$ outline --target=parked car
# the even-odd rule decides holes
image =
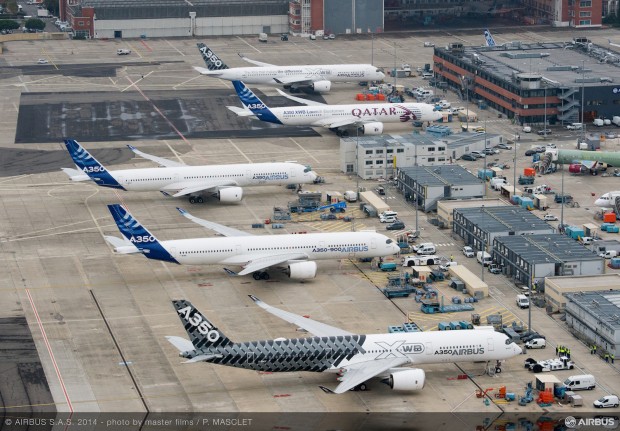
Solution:
[[[485,128],[481,126],[477,126],[472,129],[475,132],[485,132]]]
[[[329,39],[332,40],[336,38],[335,34],[331,33],[330,35],[329,33]]]
[[[469,153],[467,153],[463,155],[462,154],[461,159],[464,160],[469,161],[473,161],[477,160],[477,157]]]
[[[44,59],[38,59],[37,64],[48,64],[48,60]]]
[[[524,126],[522,130],[525,133],[530,133],[532,130],[530,126]]]
[[[512,146],[510,146],[504,143],[499,143],[501,144],[496,145],[496,148],[510,150],[512,149]]]
[[[543,218],[544,221],[556,221],[558,220],[557,216],[556,216],[552,214],[545,214],[545,216]]]
[[[532,156],[538,152],[532,149],[525,151],[525,156]]]
[[[544,129],[537,131],[537,134],[541,136],[547,136],[552,134],[552,131],[549,129]]]
[[[478,151],[471,151],[470,154],[475,157],[478,158],[483,158],[484,156],[484,154]]]
[[[424,42],[424,45],[422,46],[427,47],[435,47],[435,44],[432,42]]]
[[[398,220],[397,217],[393,216],[388,216],[386,217],[381,217],[380,220],[381,223],[393,223],[397,221]]]
[[[500,265],[492,263],[488,267],[488,271],[493,274],[500,274],[502,270]]]
[[[484,154],[489,155],[494,155],[499,153],[499,150],[494,149],[490,148],[485,148],[483,151]]]
[[[457,265],[457,262],[455,261],[448,261],[439,266],[439,269],[442,271],[448,271],[449,268]]]
[[[608,139],[612,139],[616,138],[616,134],[613,132],[606,132],[605,134],[605,138]]]
[[[544,153],[546,150],[546,148],[541,146],[538,146],[533,149],[536,153]]]
[[[405,228],[405,224],[401,221],[397,221],[393,223],[388,225],[386,229],[389,230],[400,230]]]
[[[464,246],[462,249],[463,254],[467,257],[469,258],[473,258],[475,255],[473,248],[469,246]]]

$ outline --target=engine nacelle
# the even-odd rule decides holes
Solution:
[[[331,88],[331,82],[326,80],[321,80],[323,81],[317,81],[310,85],[315,92],[322,93],[329,92]]]
[[[383,133],[383,127],[384,129],[383,123],[379,122],[370,122],[372,123],[367,123],[362,125],[360,128],[364,135],[378,135]]]
[[[301,262],[293,263],[289,265],[287,271],[287,275],[292,279],[297,279],[301,280],[306,279],[312,279],[316,277],[317,267],[316,262],[311,261],[307,262]]]
[[[243,197],[243,189],[240,187],[226,187],[218,189],[218,199],[222,202],[240,202]]]
[[[425,372],[421,369],[412,369],[408,370],[398,371],[390,374],[388,383],[392,390],[413,391],[423,389],[425,382]]]

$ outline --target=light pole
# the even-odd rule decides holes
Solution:
[[[582,60],[582,72],[581,105],[581,113],[582,133],[582,137],[581,142],[585,142],[586,125],[584,119],[584,109],[585,89],[584,85],[585,81],[585,60]]]
[[[371,65],[374,65],[374,32],[371,32]]]
[[[544,125],[543,129],[545,130],[545,134],[543,136],[543,140],[546,140],[547,136],[546,132],[547,128],[547,107],[546,88],[546,84],[545,86],[543,82],[544,90]]]
[[[561,196],[562,194],[561,203],[561,211],[560,224],[561,228],[563,228],[563,224],[564,204],[564,165],[562,162],[561,167]]]
[[[414,191],[415,201],[415,228],[416,234],[418,231],[418,195],[417,191],[418,185],[418,169],[419,169],[417,161],[417,144],[416,142],[414,149],[414,155],[415,177],[415,187]]]
[[[484,274],[485,264],[484,266],[486,250],[485,238],[484,234],[483,221],[485,217],[485,212],[484,205],[485,204],[481,205],[481,213],[482,211],[480,222],[481,242],[482,248],[481,246],[482,260],[481,281],[484,281]],[[486,183],[485,185],[485,190],[486,188]]]

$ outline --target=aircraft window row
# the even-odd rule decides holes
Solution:
[[[368,352],[370,353],[384,353],[389,351],[385,349],[380,349],[378,350],[372,350]]]
[[[279,247],[259,248],[251,248],[247,250],[250,251],[255,251],[274,250],[297,249],[306,248],[315,248],[316,246],[309,245],[303,246],[301,246],[297,245],[299,246]]]
[[[213,253],[231,252],[234,250],[230,249],[225,249],[227,250],[209,250],[189,251],[182,251],[181,254],[194,254]]]
[[[263,176],[272,175],[284,175],[287,173],[285,172],[272,172],[270,173],[255,173],[255,175],[265,175]]]
[[[206,178],[229,177],[240,177],[244,175],[242,174],[223,174],[219,175],[211,175],[191,176],[186,176],[182,178],[184,179],[197,179]]]
[[[127,180],[130,182],[136,182],[153,181],[168,180],[172,180],[172,178],[170,177],[166,177],[162,178],[148,178],[138,179],[140,178],[132,179]]]
[[[363,246],[363,244],[361,243],[357,244],[331,244],[327,246],[330,247],[341,247],[358,246]]]

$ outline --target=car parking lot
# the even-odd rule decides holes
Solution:
[[[316,373],[266,374],[202,364],[183,364],[164,336],[185,334],[169,301],[183,297],[190,299],[236,341],[300,336],[296,328],[271,317],[248,300],[250,293],[276,306],[352,331],[378,333],[411,317],[426,330],[436,330],[438,322],[458,317],[423,314],[413,298],[387,299],[381,291],[389,276],[355,260],[321,262],[319,277],[311,282],[291,282],[285,274],[277,274],[268,282],[229,276],[220,266],[182,267],[148,260],[139,255],[114,255],[102,237],[117,232],[105,206],[121,201],[163,238],[207,236],[208,232],[181,219],[175,207],[189,207],[188,201],[162,198],[158,193],[125,194],[121,191],[103,190],[90,183],[70,183],[59,168],[73,166],[59,138],[66,124],[82,124],[91,139],[85,144],[110,166],[140,167],[152,165],[122,151],[128,143],[148,152],[193,164],[292,160],[312,166],[327,182],[307,188],[324,192],[354,190],[357,184],[373,191],[378,182],[360,180],[340,171],[339,139],[326,129],[293,136],[250,120],[246,132],[216,139],[213,135],[234,118],[223,105],[234,102],[229,82],[203,78],[191,68],[202,64],[193,39],[156,40],[21,42],[9,43],[0,80],[5,97],[0,100],[5,120],[0,125],[0,149],[6,169],[0,178],[1,256],[8,279],[3,290],[6,304],[0,319],[26,315],[57,410],[75,411],[352,412],[390,412],[407,414],[426,411],[459,413],[510,411],[544,413],[539,406],[485,405],[473,395],[477,389],[505,384],[519,394],[532,378],[521,357],[507,363],[501,376],[482,375],[484,364],[439,364],[426,367],[427,385],[421,392],[396,392],[375,380],[369,390],[335,396],[319,390],[318,385],[334,386],[335,376]],[[489,282],[491,297],[475,308],[485,316],[501,312],[525,323],[531,311],[533,327],[547,336],[550,346],[571,345],[578,373],[594,373],[601,383],[596,390],[583,394],[588,405],[620,385],[620,380],[603,361],[593,361],[586,346],[577,343],[563,323],[542,309],[520,310],[514,301],[518,288],[508,278],[487,271],[462,253],[463,244],[447,230],[437,229],[427,214],[419,213],[386,181],[383,196],[405,226],[388,233],[395,238],[411,228],[421,233],[418,242],[434,242],[440,255],[453,257]],[[293,39],[260,45],[254,37],[214,38],[209,45],[232,64],[243,65],[236,53],[244,51],[278,64],[328,58],[333,61],[366,61],[374,43],[376,64],[387,67],[394,62],[391,47],[398,43],[398,57],[429,63],[432,50],[422,47],[428,36],[410,35],[374,40],[346,36],[328,40]],[[239,205],[221,205],[214,198],[191,208],[197,216],[244,230],[271,217],[274,206],[285,205],[296,196],[284,187],[269,187],[265,190],[250,191]],[[564,222],[581,224],[593,221],[592,194],[617,188],[614,177],[573,177],[565,173],[564,191],[582,202],[581,208],[563,208]],[[303,215],[284,225],[283,233],[372,229],[385,233],[385,225],[351,208],[352,221],[320,219],[319,214]],[[522,154],[532,146],[544,146],[547,141],[533,133],[516,142],[517,160],[511,147],[487,155],[487,162],[507,163],[517,176],[532,161]],[[489,133],[515,134],[517,127],[488,110],[479,121]],[[359,90],[357,85],[345,84],[324,96],[328,103],[350,103]],[[551,135],[558,148],[575,148],[574,132],[555,132]],[[412,133],[411,124],[386,125],[387,133]],[[560,173],[543,178],[554,190],[562,190]],[[459,162],[475,173],[483,160]],[[454,106],[465,104],[452,92],[443,96]],[[279,232],[267,226],[254,231],[268,237]],[[459,37],[478,45],[482,36],[464,34]],[[433,35],[438,44],[454,39],[452,34]],[[508,40],[534,36],[530,33],[502,35]],[[119,106],[140,105],[135,116]],[[411,86],[423,83],[420,76],[403,81]],[[191,123],[199,133],[193,134],[179,125]],[[113,65],[114,73],[97,73],[107,64]],[[63,74],[69,64],[83,74]],[[131,56],[117,56],[117,49],[131,49]],[[566,413],[566,407],[554,405],[548,411]],[[15,141],[18,136],[31,136],[27,145]],[[275,90],[266,87],[259,90],[275,98]],[[549,356],[548,352],[530,354],[540,360]],[[199,99],[207,92],[214,100],[208,103]],[[549,210],[558,215],[561,206],[554,203]],[[615,149],[619,143],[607,141],[607,149]],[[183,112],[173,122],[170,112]],[[487,198],[497,194],[487,187]],[[44,57],[48,64],[33,64]]]

